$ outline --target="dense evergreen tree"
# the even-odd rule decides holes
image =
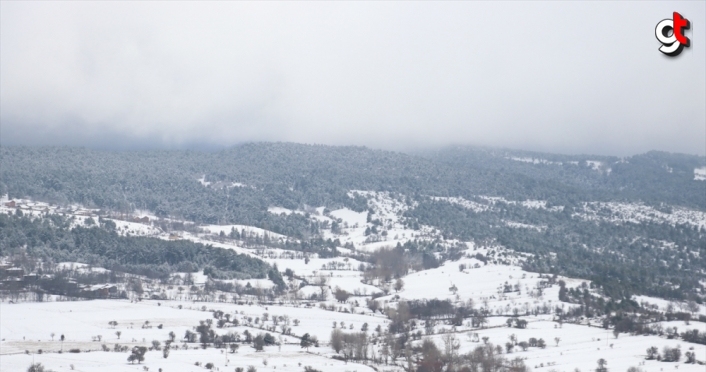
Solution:
[[[38,258],[54,262],[70,261],[86,263],[123,272],[145,275],[149,277],[165,277],[174,272],[193,272],[205,267],[215,268],[220,275],[236,278],[264,278],[268,276],[278,285],[282,285],[283,281],[279,273],[261,260],[225,249],[205,245],[184,240],[168,241],[156,238],[119,236],[115,231],[98,227],[76,227],[69,229],[70,221],[55,214],[43,219],[38,219],[0,214],[0,255],[7,255],[21,251]]]

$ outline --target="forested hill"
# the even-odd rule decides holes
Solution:
[[[192,272],[207,269],[212,277],[221,279],[238,278],[264,278],[268,276],[278,284],[283,284],[279,274],[261,260],[228,249],[218,248],[186,240],[168,241],[153,237],[136,237],[122,236],[115,231],[115,224],[111,222],[94,224],[90,226],[72,226],[72,219],[56,215],[48,215],[45,219],[0,214],[0,256],[8,256],[19,251],[47,262],[79,262],[122,272],[143,275],[152,278],[166,278],[174,272]]]
[[[533,198],[524,191],[529,186],[546,196],[537,195],[536,199],[547,199],[561,205],[586,200],[640,202],[656,205],[663,203],[697,209],[706,210],[706,182],[695,180],[694,169],[706,167],[706,157],[653,151],[625,158],[590,155],[564,155],[505,150],[483,149],[468,147],[451,147],[424,155],[453,168],[472,172],[490,174],[510,183],[511,190],[499,191],[499,196],[508,196],[504,192],[516,192],[517,199]]]
[[[583,201],[637,201],[655,205],[662,203],[706,210],[706,182],[694,180],[694,169],[706,165],[704,157],[654,152],[622,159],[597,156],[571,156],[455,146],[432,152],[409,154],[356,147],[340,147],[286,143],[250,143],[215,152],[180,151],[106,151],[65,147],[3,147],[0,151],[0,193],[8,193],[11,198],[24,197],[59,203],[76,202],[95,207],[116,210],[147,209],[161,216],[171,215],[199,222],[239,223],[258,226],[266,226],[288,235],[300,236],[306,221],[294,215],[287,217],[275,216],[266,212],[268,206],[280,206],[294,209],[303,205],[337,207],[346,206],[355,210],[366,209],[365,200],[348,198],[347,192],[352,189],[402,192],[409,197],[426,195],[470,197],[474,195],[501,196],[511,200],[541,199],[557,205],[570,205]]]
[[[403,227],[418,232],[422,226],[433,227],[435,239],[454,239],[479,243],[494,242],[513,251],[529,254],[522,266],[527,270],[593,280],[612,298],[627,298],[636,293],[672,298],[699,298],[706,254],[706,181],[697,179],[706,171],[706,160],[702,157],[654,152],[621,159],[589,155],[573,156],[469,147],[451,147],[434,151],[410,154],[355,147],[316,146],[286,143],[253,143],[217,152],[177,151],[142,151],[116,152],[74,148],[44,148],[10,147],[0,149],[0,193],[8,193],[10,198],[26,198],[59,204],[76,203],[112,211],[148,210],[161,217],[172,217],[198,223],[254,225],[299,240],[299,250],[335,256],[336,237],[346,238],[338,224],[325,225],[308,213],[311,207],[328,207],[330,211],[345,207],[361,212],[368,210],[364,236],[365,242],[385,241],[388,232]],[[169,252],[166,242],[145,238],[123,238],[102,229],[82,228],[61,233],[65,241],[100,241],[105,250],[94,252],[89,244],[57,250],[46,242],[31,245],[19,238],[2,241],[5,247],[27,246],[53,259],[84,261],[105,256],[110,267],[144,264],[131,258],[145,256],[145,251]],[[183,247],[185,256],[225,272],[224,276],[261,275],[267,269],[250,262],[222,268],[213,262],[221,252],[193,246]],[[373,209],[375,196],[349,190],[389,191],[395,194],[386,196],[405,206],[384,219]],[[35,237],[47,227],[16,218],[5,221],[10,230],[32,232],[5,236]],[[165,261],[165,272],[184,269],[181,262]],[[132,248],[123,258],[110,248],[123,244]],[[300,213],[269,213],[269,207],[283,207]],[[430,252],[441,248],[431,243]],[[391,226],[393,219],[402,226]]]

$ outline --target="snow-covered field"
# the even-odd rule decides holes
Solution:
[[[333,322],[344,323],[347,330],[359,331],[366,322],[370,331],[379,326],[386,327],[387,321],[382,315],[354,314],[306,307],[239,305],[224,303],[161,301],[132,302],[125,300],[97,300],[89,301],[0,304],[2,319],[0,326],[0,366],[2,371],[23,371],[34,361],[57,371],[143,371],[142,366],[127,363],[128,352],[100,351],[104,343],[112,350],[115,344],[129,346],[151,344],[152,340],[166,341],[171,331],[176,334],[176,346],[165,360],[160,351],[149,351],[143,364],[152,370],[202,371],[207,362],[222,370],[253,365],[260,371],[302,371],[305,365],[325,371],[368,371],[373,369],[360,364],[339,362],[330,358],[335,354],[327,344]],[[706,355],[706,346],[654,336],[633,336],[622,334],[616,339],[609,330],[594,326],[567,324],[559,325],[546,317],[528,317],[529,323],[525,329],[510,328],[505,325],[506,316],[492,318],[484,329],[461,327],[455,330],[447,326],[436,326],[437,334],[429,336],[441,350],[444,346],[443,336],[451,331],[460,343],[459,353],[465,353],[482,344],[484,338],[497,345],[504,345],[511,340],[512,334],[518,343],[533,338],[546,340],[547,348],[531,347],[525,352],[517,345],[507,357],[521,357],[535,371],[572,371],[576,368],[584,370],[594,367],[598,358],[606,359],[611,370],[620,371],[632,366],[641,366],[644,371],[661,371],[678,365],[681,371],[703,371],[703,366],[645,361],[645,350],[650,347],[680,347],[683,352],[691,350],[702,356]],[[211,319],[213,310],[220,310],[243,320],[268,314],[269,318],[285,315],[300,322],[291,333],[300,337],[304,332],[317,336],[322,344],[307,351],[299,347],[297,338],[274,333],[283,345],[266,347],[264,352],[257,352],[244,343],[235,354],[213,348],[202,350],[192,342],[185,351],[180,340],[186,331],[191,330],[202,320]],[[490,289],[501,283],[506,275],[522,275],[521,270],[490,268],[484,272],[480,268],[456,275],[441,270],[425,275],[431,281],[440,281],[439,276],[457,280],[463,275],[470,276],[459,288],[461,298],[483,298],[499,296]],[[408,288],[400,292],[401,297],[433,298],[439,287],[417,283],[416,273],[406,278]],[[217,333],[249,331],[254,334],[266,331],[269,321],[251,325],[216,329]],[[706,323],[693,322],[688,326],[681,322],[663,322],[664,327],[677,327],[681,330],[696,329],[706,333]],[[527,276],[520,283],[530,285],[536,278]],[[549,298],[556,296],[556,291],[546,291],[544,295]],[[504,302],[518,301],[512,293]],[[79,349],[82,353],[67,353],[72,349]],[[462,288],[478,287],[476,292]],[[495,301],[493,305],[502,306],[502,301]],[[117,326],[110,325],[109,321],[117,321]]]
[[[239,232],[245,232],[250,235],[255,235],[263,237],[266,235],[273,239],[286,238],[286,236],[279,234],[260,228],[250,226],[242,225],[203,225],[199,227],[208,233],[215,234],[220,234],[221,232],[226,235],[230,234],[232,230],[237,230]]]
[[[485,265],[476,259],[472,258],[449,263],[438,268],[426,270],[410,274],[404,277],[405,287],[398,295],[404,299],[453,299],[457,297],[461,299],[473,299],[477,301],[493,298],[493,300],[504,297],[503,288],[506,283],[513,286],[519,285],[520,291],[524,295],[513,292],[507,294],[508,301],[530,301],[529,293],[536,288],[541,279],[538,274],[526,272],[516,266],[492,265]],[[460,271],[458,265],[466,265],[467,269]],[[453,286],[456,290],[450,290]]]
[[[467,353],[483,342],[474,342],[469,339],[468,333],[478,333],[480,337],[488,337],[488,342],[503,346],[510,341],[510,336],[515,335],[518,343],[532,338],[543,339],[547,344],[546,348],[531,347],[525,352],[517,345],[507,357],[521,357],[533,371],[590,371],[595,369],[597,360],[602,357],[607,360],[610,371],[626,371],[630,366],[640,367],[646,372],[671,370],[688,371],[703,371],[705,366],[680,363],[664,363],[653,360],[645,361],[646,349],[655,346],[661,351],[664,346],[679,347],[684,353],[693,347],[695,352],[702,356],[706,355],[706,346],[686,343],[678,340],[671,340],[654,336],[638,336],[620,335],[617,339],[608,331],[602,328],[565,324],[560,327],[554,322],[538,320],[529,322],[527,328],[523,329],[500,327],[456,334],[461,344],[460,353]],[[443,348],[443,335],[435,335],[433,338],[438,347]],[[559,338],[558,346],[554,338]]]
[[[177,237],[257,257],[285,272],[291,270],[291,278],[284,276],[288,293],[273,302],[279,305],[263,305],[253,296],[224,295],[221,302],[212,302],[219,296],[201,297],[197,294],[210,279],[202,273],[175,273],[170,279],[183,287],[144,280],[145,294],[163,294],[170,300],[119,300],[59,301],[51,295],[46,302],[0,302],[0,371],[24,371],[34,360],[55,371],[146,371],[205,371],[204,364],[214,363],[214,370],[231,371],[236,367],[256,366],[258,371],[303,371],[306,365],[324,371],[402,371],[401,366],[370,366],[331,359],[336,354],[328,344],[333,326],[357,332],[366,328],[370,338],[378,335],[376,329],[386,330],[389,324],[385,308],[394,309],[403,301],[437,299],[466,304],[489,311],[484,328],[473,327],[469,319],[455,328],[441,321],[431,327],[435,333],[427,336],[443,351],[445,336],[452,334],[460,341],[458,353],[467,353],[486,341],[503,347],[506,358],[522,357],[533,371],[593,371],[599,358],[607,359],[610,371],[623,371],[638,365],[644,372],[669,370],[704,371],[704,366],[646,361],[646,348],[680,347],[683,353],[694,350],[699,361],[706,361],[706,346],[655,336],[632,336],[624,333],[615,338],[610,330],[599,327],[601,319],[582,319],[580,324],[560,324],[554,320],[553,310],[580,306],[559,301],[559,285],[547,283],[549,278],[520,268],[524,256],[490,243],[478,247],[475,243],[441,239],[433,227],[423,226],[413,231],[402,224],[402,214],[410,208],[399,195],[384,192],[350,191],[367,199],[371,214],[345,208],[326,212],[323,207],[307,207],[297,211],[275,206],[268,209],[271,214],[303,214],[322,224],[322,237],[340,242],[338,258],[321,258],[314,254],[249,244],[245,240],[230,237],[231,231],[282,242],[288,237],[260,228],[241,225],[203,225],[193,232],[179,232]],[[364,276],[367,254],[381,248],[391,247],[413,240],[432,241],[466,250],[464,257],[429,270],[413,271],[401,278],[402,288]],[[636,222],[652,221],[706,227],[706,213],[680,208],[661,210],[639,204],[615,203],[588,203],[575,216],[590,220],[599,219],[616,222]],[[213,311],[221,311],[238,320],[240,325],[214,329],[217,334],[271,332],[280,343],[257,352],[244,342],[236,353],[214,348],[200,349],[197,343],[182,344],[184,334],[213,316]],[[99,221],[95,211],[76,206],[65,208],[23,200],[15,201],[22,207],[8,207],[4,198],[0,213],[16,213],[17,208],[38,219],[45,213],[60,213],[74,217],[74,225],[86,225],[89,218]],[[510,201],[500,197],[478,196],[471,200],[453,197],[434,197],[482,213],[502,203],[558,212],[564,209],[541,200]],[[154,339],[164,344],[172,331],[175,335],[175,347],[166,359],[159,350],[149,351],[142,366],[127,363],[128,352],[102,351],[102,345],[149,346]],[[118,233],[172,239],[176,237],[161,231],[150,212],[141,211],[139,216],[147,216],[151,222],[144,223],[114,218]],[[653,297],[637,296],[633,300],[665,310],[669,307],[688,312],[687,303],[676,303]],[[706,322],[661,321],[663,327],[706,332]],[[545,340],[546,348],[532,347],[525,351],[516,345],[509,354],[505,349],[512,336],[518,342],[534,338]],[[225,282],[265,290],[276,285],[268,279],[233,279]],[[60,262],[57,269],[80,272],[102,272],[106,269],[75,262]],[[304,350],[299,345],[299,337],[307,333],[318,338],[321,345]],[[590,288],[590,281],[558,276],[568,288]],[[513,314],[529,321],[526,329],[510,328],[505,323]],[[292,333],[283,335],[281,326],[270,320],[286,318]],[[544,227],[506,220],[508,227],[537,229]],[[375,295],[382,311],[372,312],[365,304]],[[334,295],[338,288],[350,293],[349,299],[338,303]],[[382,341],[369,346],[380,356]],[[473,257],[478,253],[490,259],[487,264]],[[526,315],[539,308],[549,309],[536,315]],[[214,187],[203,178],[199,180],[205,187]],[[706,314],[703,304],[694,314]],[[605,165],[594,163],[588,165],[598,170]],[[414,332],[425,328],[418,323]],[[506,264],[496,264],[499,256]],[[340,231],[332,231],[334,222]],[[81,353],[66,352],[77,348]]]
[[[302,372],[307,365],[321,371],[342,372],[374,372],[373,368],[361,364],[344,362],[318,356],[316,348],[311,348],[308,352],[295,345],[286,345],[279,349],[275,347],[263,352],[256,352],[252,349],[242,348],[234,354],[211,348],[207,349],[172,350],[167,359],[163,358],[160,351],[148,351],[142,364],[131,364],[126,361],[128,353],[104,352],[95,352],[79,354],[41,354],[4,356],[0,362],[3,371],[25,371],[31,363],[42,363],[45,367],[58,372],[71,371],[94,372],[135,371],[145,372],[144,366],[151,371],[171,371],[198,372],[209,371],[203,366],[212,362],[214,371],[233,371],[237,366],[246,369],[250,366],[255,366],[258,372]],[[197,361],[200,365],[196,366]]]
[[[365,322],[373,329],[388,322],[383,317],[323,310],[318,308],[246,305],[223,303],[197,303],[166,301],[147,301],[135,303],[125,300],[81,301],[9,304],[0,302],[2,321],[0,328],[0,371],[20,371],[26,369],[33,360],[57,371],[68,371],[73,363],[77,371],[137,370],[125,361],[129,353],[103,352],[101,345],[105,344],[112,349],[115,344],[128,346],[149,345],[154,339],[164,343],[173,331],[176,336],[176,344],[181,345],[180,341],[187,330],[191,330],[203,320],[212,319],[212,310],[220,310],[241,319],[261,317],[267,312],[269,320],[275,316],[287,316],[292,320],[297,319],[300,323],[292,328],[292,335],[300,336],[306,333],[317,336],[321,340],[328,340],[334,322],[344,322],[348,328],[358,330]],[[276,346],[266,347],[264,352],[255,352],[245,343],[236,354],[228,355],[229,367],[255,365],[259,371],[301,371],[299,364],[339,371],[370,371],[368,367],[340,362],[317,354],[329,355],[332,351],[325,345],[310,348],[308,354],[298,346],[299,338],[281,335],[283,343],[281,350]],[[159,351],[148,351],[145,364],[151,368],[169,370],[204,370],[193,366],[196,361],[209,362],[224,368],[226,357],[219,349],[187,350],[175,348],[165,360]],[[264,324],[271,327],[271,322],[260,321],[256,324],[218,329],[216,333],[237,332],[242,333],[246,330],[254,334],[268,330],[259,328]],[[80,349],[82,353],[67,353],[72,349]],[[198,344],[191,343],[188,347],[198,349]],[[117,326],[109,325],[110,321],[117,321]],[[269,362],[267,366],[262,364],[264,358]],[[101,341],[97,341],[96,336],[101,336]],[[66,338],[60,342],[61,334]],[[58,354],[63,348],[64,354]]]

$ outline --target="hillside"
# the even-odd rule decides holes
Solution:
[[[201,371],[208,369],[254,368],[260,371],[459,371],[493,369],[504,372],[593,370],[604,360],[613,371],[641,367],[645,372],[675,366],[687,371],[700,371],[706,338],[706,182],[700,177],[704,158],[655,152],[623,158],[545,154],[498,149],[459,147],[409,154],[350,147],[311,146],[285,143],[247,144],[218,152],[168,151],[112,152],[73,148],[1,148],[0,186],[5,193],[0,202],[0,293],[3,370],[25,370],[34,358],[55,371],[141,370],[150,369]]]

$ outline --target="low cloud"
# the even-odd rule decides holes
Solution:
[[[4,144],[49,144],[123,148],[146,147],[227,146],[248,141],[289,141],[397,149],[462,144],[490,145],[559,152],[624,155],[653,150],[706,154],[705,3],[604,3],[588,2],[524,3],[457,2],[441,3],[262,3],[216,2],[203,3],[3,2],[1,6],[0,101],[0,142]],[[660,55],[653,30],[659,20],[670,17],[675,9],[692,21],[691,46],[675,59]]]

